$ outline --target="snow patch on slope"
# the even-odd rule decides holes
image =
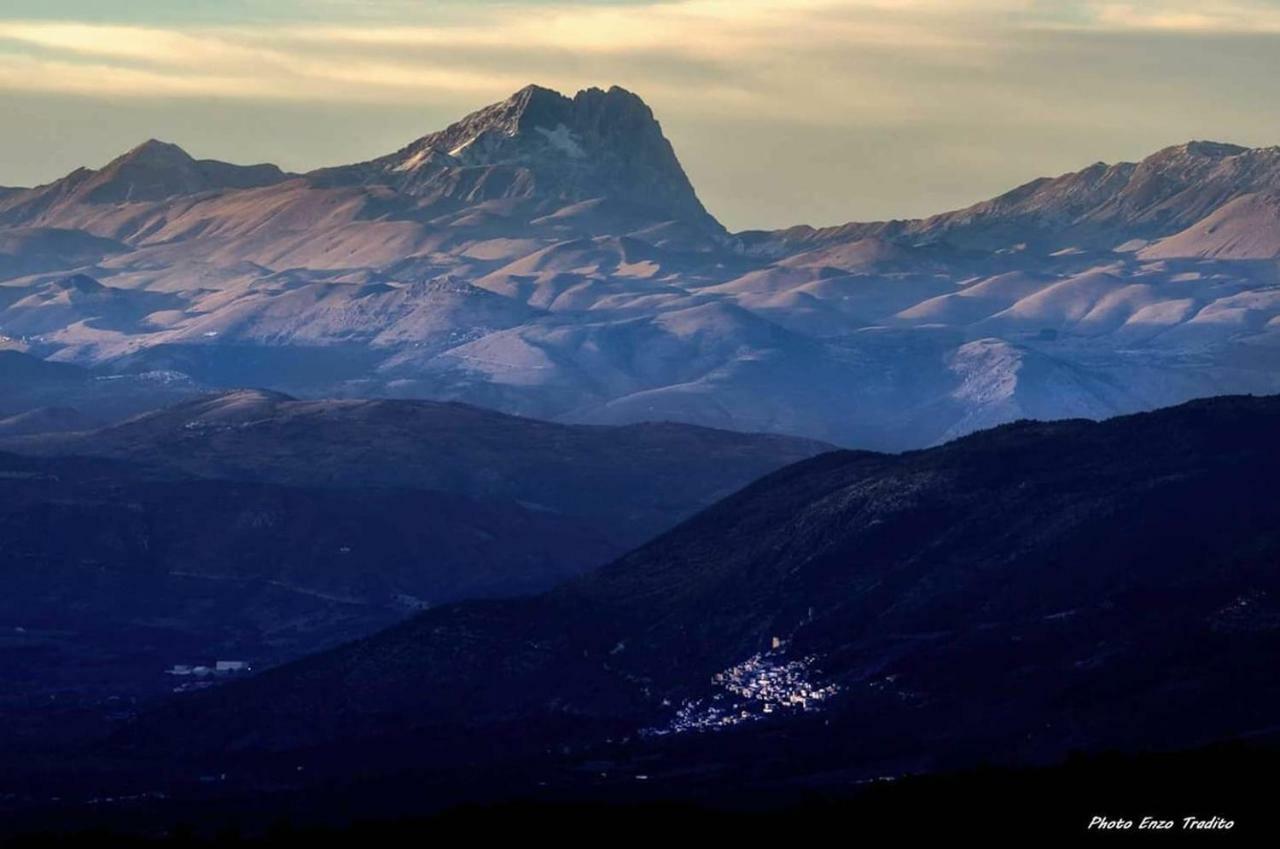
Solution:
[[[558,124],[553,131],[542,126],[536,128],[539,133],[544,136],[551,146],[572,158],[579,159],[586,157],[586,153],[570,129],[563,124]]]

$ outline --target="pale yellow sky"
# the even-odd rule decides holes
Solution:
[[[587,85],[623,84],[652,105],[708,207],[732,229],[920,215],[976,201],[1033,177],[1109,160],[1140,157],[1162,146],[1202,137],[1255,145],[1280,144],[1280,116],[1271,106],[1280,72],[1280,1],[1262,0],[1113,2],[1105,0],[688,0],[681,2],[408,2],[404,0],[203,0],[106,4],[77,0],[5,0],[0,15],[0,184],[31,184],[55,178],[79,165],[97,166],[148,136],[178,142],[194,154],[237,161],[270,161],[297,170],[376,156],[533,81],[571,93]]]

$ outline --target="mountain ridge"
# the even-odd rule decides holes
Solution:
[[[76,203],[105,204],[162,201],[173,197],[220,190],[253,188],[272,185],[289,177],[275,165],[265,164],[241,166],[210,159],[196,160],[176,144],[149,139],[112,160],[100,169],[80,168],[63,178],[29,190],[18,190],[0,195],[0,200],[12,200],[24,192],[31,196],[23,204],[0,211],[11,218],[35,215],[42,211],[41,206],[57,203]]]
[[[888,238],[909,239],[940,231],[944,238],[950,231],[961,231],[993,215],[1035,213],[1067,219],[1044,223],[1079,225],[1061,210],[1074,204],[1083,208],[1075,216],[1110,221],[1123,210],[1147,218],[1153,210],[1125,208],[1126,199],[1154,195],[1163,201],[1155,184],[1174,171],[1172,196],[1192,189],[1198,181],[1244,179],[1246,184],[1209,186],[1206,198],[1196,198],[1192,210],[1176,220],[1187,227],[1196,222],[1189,216],[1208,214],[1227,199],[1261,188],[1280,186],[1280,146],[1250,148],[1227,143],[1197,140],[1164,148],[1136,162],[1096,163],[1081,170],[1050,177],[1039,177],[986,201],[920,218],[848,223],[826,227],[798,226],[775,231],[747,231],[754,241],[772,232],[785,242],[816,243],[858,236],[880,235]],[[1127,234],[1112,246],[1135,237]],[[1165,237],[1177,234],[1173,232],[1156,231]],[[1217,169],[1227,170],[1228,174],[1213,174]]]
[[[478,155],[471,145],[500,135],[512,140],[542,131],[549,139],[560,125],[571,132],[594,124],[614,135],[638,134],[651,137],[641,140],[658,148],[652,155],[676,184],[670,191],[678,196],[672,209],[726,233],[701,204],[648,106],[635,94],[620,87],[582,89],[571,97],[533,83],[505,99],[477,110],[441,130],[424,135],[392,153],[351,165],[326,166],[298,175],[284,172],[274,165],[234,165],[216,160],[194,160],[177,145],[150,138],[96,171],[84,167],[37,189],[46,189],[67,180],[71,184],[112,173],[129,164],[141,162],[162,168],[189,165],[214,169],[225,178],[204,188],[253,188],[300,176],[321,184],[358,182],[418,171],[438,157],[450,165],[508,164],[521,161],[520,151],[513,151],[510,161],[485,162],[489,155],[501,155],[504,146],[480,144]],[[1280,159],[1280,146],[1252,148],[1213,140],[1194,140],[1164,148],[1138,161],[1098,162],[1079,171],[1036,178],[989,200],[920,218],[859,221],[820,227],[800,225],[774,230],[747,229],[736,234],[754,243],[771,234],[785,243],[814,243],[851,235],[905,238],[942,226],[944,230],[1019,203],[1049,187],[1076,193],[1083,189],[1102,191],[1100,206],[1117,202],[1105,190],[1120,182],[1137,181],[1136,191],[1151,192],[1148,180],[1172,169],[1180,170],[1176,184],[1184,190],[1205,172],[1204,164],[1244,157],[1263,161],[1242,164],[1235,172],[1261,179],[1269,186],[1276,187],[1275,161]],[[569,138],[546,142],[569,158],[584,158],[589,154]],[[398,191],[431,193],[403,175]],[[0,187],[0,198],[34,190],[15,187]],[[493,199],[482,191],[465,198],[472,201]],[[533,193],[536,187],[520,186],[517,191]],[[122,200],[104,193],[98,199]],[[563,198],[589,199],[569,193]],[[199,189],[189,188],[176,193],[193,193]],[[495,197],[511,196],[501,189]],[[445,187],[445,196],[457,186]]]
[[[1115,415],[1215,394],[1280,391],[1280,309],[1275,262],[1280,256],[1280,150],[1198,141],[1166,148],[1137,163],[1103,164],[1032,182],[977,205],[924,219],[728,235],[703,207],[649,107],[625,89],[586,89],[570,97],[539,87],[529,87],[378,159],[299,175],[269,174],[268,185],[203,191],[209,184],[250,178],[195,174],[197,163],[162,144],[143,145],[135,159],[177,163],[158,182],[112,178],[108,198],[200,189],[154,201],[84,202],[97,172],[75,172],[62,185],[4,196],[0,206],[0,331],[33,354],[117,373],[180,372],[208,387],[264,386],[302,397],[399,397],[456,400],[541,419],[613,424],[667,419],[740,431],[790,433],[837,444],[895,450],[917,447],[1007,419]],[[68,296],[51,285],[76,273],[103,285],[98,300]],[[78,406],[76,398],[44,398],[33,406]]]

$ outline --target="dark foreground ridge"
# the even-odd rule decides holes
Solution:
[[[291,794],[350,793],[386,816],[590,788],[608,800],[628,799],[639,786],[663,799],[758,798],[808,789],[837,793],[886,777],[962,770],[981,765],[1056,764],[1074,752],[1178,750],[1228,738],[1270,739],[1280,698],[1273,660],[1280,652],[1280,502],[1258,496],[1257,484],[1279,474],[1280,398],[1225,397],[1115,420],[1011,424],[926,451],[895,455],[835,451],[775,472],[608,566],[540,596],[442,605],[378,635],[143,713],[91,753],[67,753],[75,788],[47,762],[38,777],[16,760],[4,782],[29,798],[239,799]],[[327,809],[306,800],[302,812]]]
[[[240,845],[270,847],[387,846],[492,839],[553,839],[562,845],[598,845],[603,835],[626,834],[632,841],[714,840],[761,845],[836,834],[853,844],[918,836],[1016,840],[1035,845],[1126,845],[1135,838],[1173,845],[1209,840],[1215,845],[1259,845],[1278,831],[1269,785],[1252,779],[1280,767],[1280,751],[1236,744],[1171,754],[1074,756],[1055,767],[1024,769],[986,767],[960,772],[874,783],[843,793],[805,789],[751,797],[707,795],[697,800],[664,800],[660,794],[637,794],[624,801],[584,793],[575,798],[550,793],[499,804],[464,804],[430,816],[402,815],[386,819],[315,825],[319,809],[270,810],[261,805],[174,806],[160,819],[141,819],[127,810],[97,821],[92,830],[26,831],[11,842],[22,849],[135,846],[188,847]],[[331,812],[353,810],[352,796],[325,798]]]
[[[1273,564],[1280,547],[1280,503],[1257,496],[1253,484],[1280,470],[1273,436],[1280,431],[1280,398],[1233,397],[1103,422],[1018,423],[935,448],[898,456],[836,451],[776,472],[596,573],[535,598],[442,606],[383,634],[189,701],[140,722],[130,745],[217,750],[286,749],[453,726],[474,731],[529,721],[667,732],[771,723],[781,716],[857,727],[878,744],[859,753],[865,769],[892,772],[995,747],[1016,760],[1060,755],[1074,748],[1186,744],[1267,727],[1279,689],[1269,665],[1280,645],[1280,588]],[[767,692],[737,693],[761,674],[775,682]],[[738,723],[724,713],[739,703],[748,714]],[[1223,699],[1222,692],[1248,692],[1248,699]],[[186,730],[195,723],[205,731],[194,741]]]

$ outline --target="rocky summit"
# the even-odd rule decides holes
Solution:
[[[415,198],[470,203],[504,199],[530,200],[544,204],[549,211],[568,203],[607,199],[659,220],[678,220],[705,228],[709,235],[720,231],[720,225],[704,210],[651,110],[639,97],[621,88],[581,90],[572,98],[532,84],[504,101],[485,108],[436,133],[429,134],[397,152],[368,163],[320,172],[317,182],[381,184]]]

